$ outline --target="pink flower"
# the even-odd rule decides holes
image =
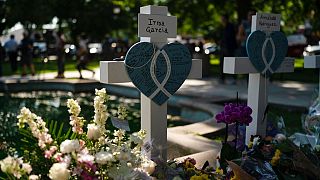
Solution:
[[[80,147],[81,150],[85,148],[85,141],[80,139],[79,141]]]
[[[252,110],[249,106],[247,106],[242,104],[228,103],[230,104],[225,104],[224,109],[225,110],[221,112],[216,115],[215,117],[218,123],[224,123],[229,124],[237,122],[241,124],[243,124],[247,125],[252,122],[252,116],[251,118]]]
[[[46,150],[45,153],[45,158],[50,159],[51,158],[53,153],[49,150]]]
[[[53,154],[58,148],[55,146],[51,146],[50,149],[50,150]]]
[[[62,160],[62,153],[57,153],[54,155],[54,159],[58,162],[62,162],[63,158]]]

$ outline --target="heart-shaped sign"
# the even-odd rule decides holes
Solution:
[[[127,53],[125,59],[125,63],[127,72],[130,78],[133,83],[143,94],[151,99],[156,103],[160,105],[167,101],[169,97],[173,95],[181,86],[188,76],[192,65],[192,59],[188,49],[183,45],[179,43],[172,43],[165,45],[162,49],[158,49],[154,44],[147,42],[139,42],[132,46]]]
[[[254,67],[263,75],[266,77],[270,77],[278,68],[282,63],[287,53],[288,46],[288,42],[286,36],[282,32],[276,31],[271,33],[267,33],[260,31],[254,31],[248,36],[246,47],[249,58]]]

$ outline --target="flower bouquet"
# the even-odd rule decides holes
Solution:
[[[76,100],[69,99],[67,103],[68,110],[70,114],[70,123],[72,130],[63,135],[63,125],[58,129],[56,125],[49,130],[46,126],[46,122],[40,117],[33,113],[27,108],[22,108],[18,117],[18,125],[20,129],[20,133],[24,136],[21,143],[29,143],[30,146],[26,146],[18,151],[7,150],[8,156],[4,159],[0,161],[0,164],[3,178],[8,179],[51,179],[56,180],[79,179],[93,180],[96,179],[151,179],[150,174],[154,171],[155,163],[148,158],[143,150],[144,141],[146,133],[143,129],[128,136],[125,131],[121,129],[111,132],[106,129],[106,122],[109,116],[105,103],[109,100],[105,89],[96,90],[94,101],[94,116],[92,121],[87,122],[80,115],[81,109]],[[126,110],[121,106],[118,111],[118,119],[126,119]]]
[[[181,162],[173,160],[172,161],[164,162],[156,162],[157,165],[152,175],[153,176],[159,179],[176,180],[182,180],[186,179],[195,180],[215,180],[224,179],[223,172],[223,171],[216,170],[211,167],[207,166],[210,164],[206,162],[201,169],[196,168],[196,160],[192,158],[186,158],[185,160]]]
[[[249,144],[244,147],[246,148],[236,148],[232,146],[236,143],[224,143],[221,152],[217,169],[223,169],[225,178],[228,179],[302,179],[320,179],[320,149],[317,145],[313,147],[309,144],[298,142],[296,138],[286,137],[286,131],[283,118],[275,117],[268,119],[267,132],[267,137],[262,137],[258,135],[251,136]],[[232,122],[226,118],[225,111],[229,112],[229,107],[225,108],[224,112],[216,116],[217,120],[225,123]]]
[[[218,123],[225,123],[226,125],[225,132],[225,136],[220,155],[216,161],[219,161],[219,165],[217,168],[226,172],[228,165],[227,161],[233,160],[241,157],[241,152],[244,148],[245,126],[249,125],[252,121],[251,113],[252,115],[252,110],[248,105],[238,103],[238,97],[236,103],[226,103],[222,112],[218,113],[215,117]],[[230,140],[230,135],[234,137],[234,138]]]

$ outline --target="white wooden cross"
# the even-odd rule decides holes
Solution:
[[[317,55],[313,56],[305,56],[304,59],[304,68],[320,68],[320,55]],[[318,94],[319,92],[318,96],[320,97],[320,73],[319,76],[319,89]]]
[[[141,42],[151,42],[159,48],[167,44],[167,38],[176,38],[177,22],[176,17],[171,16],[167,16],[168,12],[168,8],[164,6],[156,6],[150,5],[148,6],[140,7],[140,13],[138,17],[138,34]],[[147,141],[151,141],[154,147],[148,155],[151,157],[159,157],[165,160],[167,159],[167,103],[165,103],[160,106],[155,103],[143,94],[141,93],[141,129],[145,129],[147,132]],[[126,71],[124,61],[100,61],[100,81],[103,83],[119,83],[130,82],[130,79]],[[202,61],[199,59],[192,59],[192,67],[190,72],[188,78],[202,78]],[[163,22],[160,26],[163,28],[162,32],[156,31],[155,29],[151,30],[152,27],[158,28],[157,23],[153,24],[153,20]],[[164,32],[165,28],[167,28],[168,33]]]
[[[253,111],[252,116],[253,120],[246,129],[246,143],[248,143],[251,135],[260,135],[264,137],[266,133],[267,121],[265,116],[265,112],[268,102],[268,79],[266,78],[257,71],[250,61],[248,57],[224,57],[224,67],[223,72],[229,74],[249,74],[248,91],[248,96],[247,105],[251,107]],[[276,25],[277,26],[268,27],[271,22],[267,22],[258,16],[263,14],[264,16],[269,15],[264,13],[258,13],[252,17],[252,21],[251,32],[258,30],[265,31],[280,31],[280,22],[275,24],[272,21],[271,24]],[[294,71],[294,58],[290,58],[286,57],[284,61],[276,71],[275,73],[285,73]]]

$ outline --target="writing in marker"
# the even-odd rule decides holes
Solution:
[[[149,34],[154,33],[164,33],[168,34],[168,30],[166,26],[164,21],[155,20],[151,18],[148,18],[148,26],[146,28],[146,32],[151,33]]]

